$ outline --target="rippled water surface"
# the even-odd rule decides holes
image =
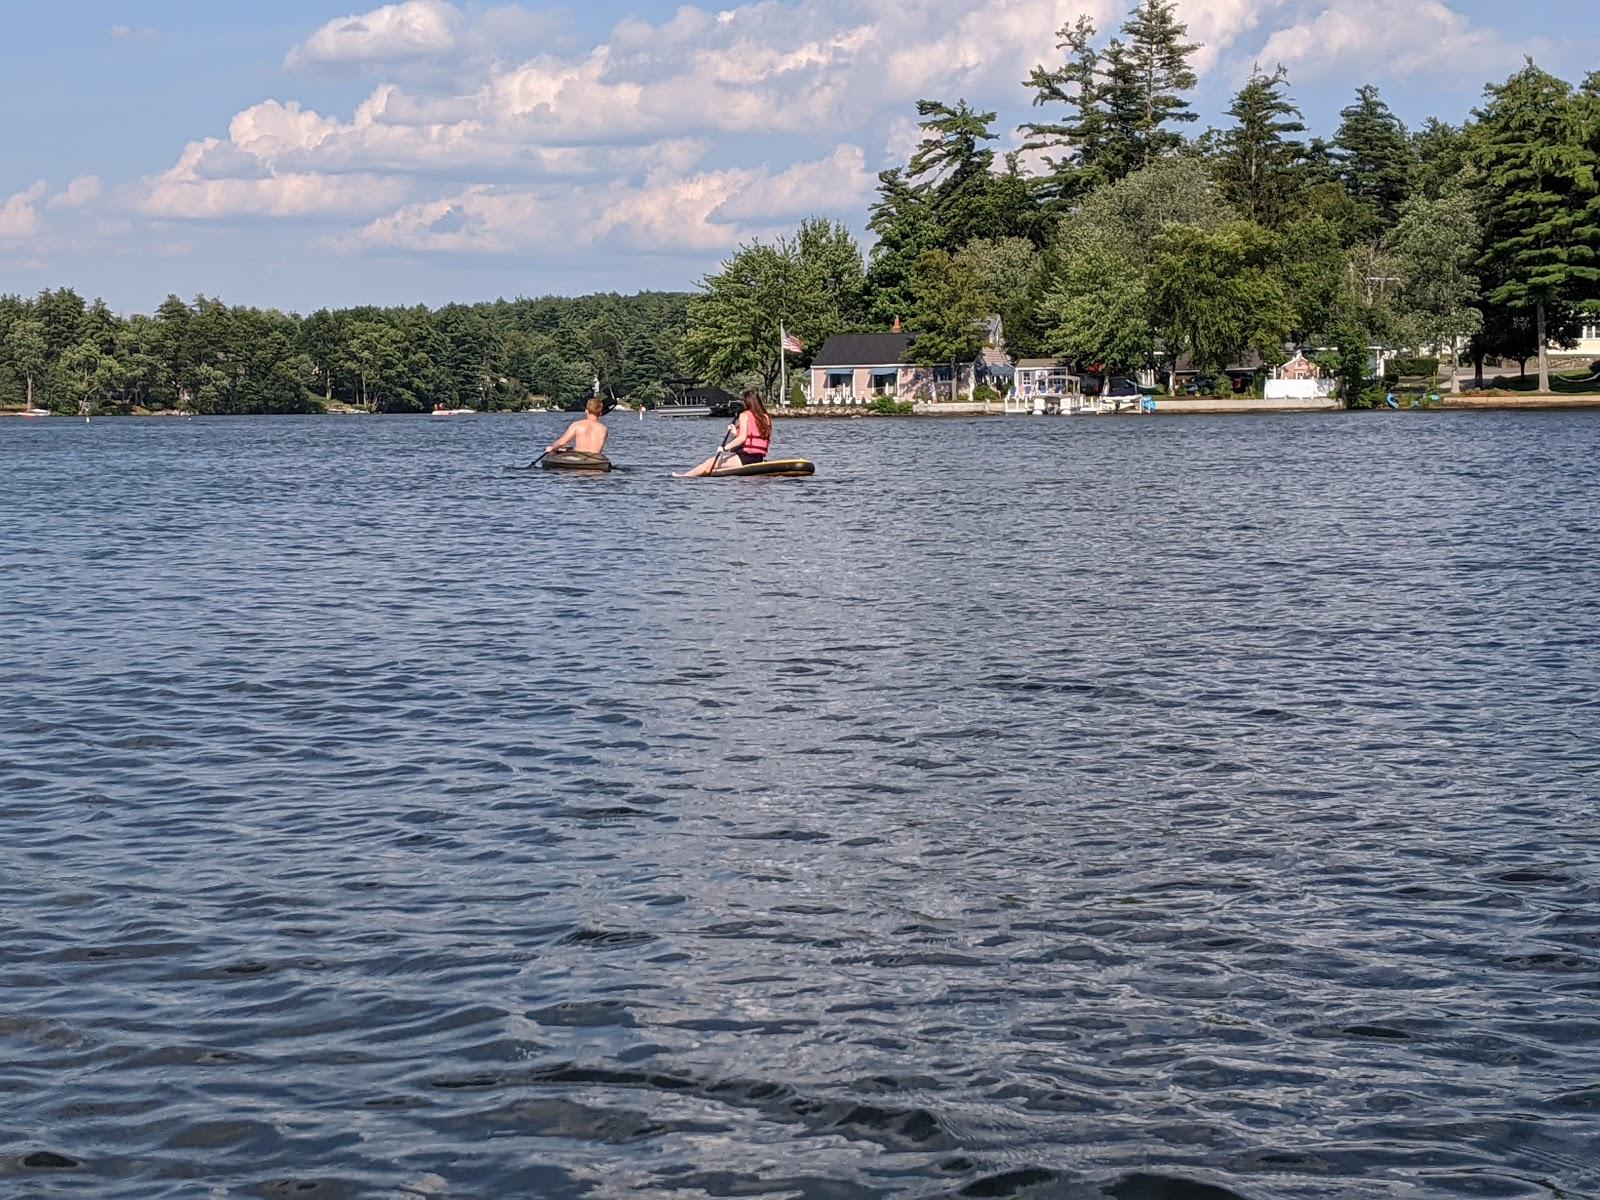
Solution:
[[[1361,1196],[1576,1197],[1600,1195],[1600,528],[1594,479],[1600,414],[1433,415],[781,423],[774,451],[816,458],[816,479],[683,482],[665,476],[714,448],[721,423],[616,418],[611,477],[516,471],[556,429],[557,417],[5,422],[0,436],[0,1194],[33,1197],[1057,1197],[1144,1200]]]

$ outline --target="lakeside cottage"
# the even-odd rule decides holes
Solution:
[[[954,364],[920,365],[912,362],[915,335],[902,332],[830,335],[809,366],[809,397],[812,404],[867,405],[880,398],[924,402],[970,400],[978,384],[996,384],[1010,377],[1012,368],[1004,350],[1003,330],[999,317],[989,317],[984,323],[984,344],[972,361]]]

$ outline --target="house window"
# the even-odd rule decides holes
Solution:
[[[1589,341],[1600,340],[1600,323],[1589,323],[1584,325],[1581,336],[1583,340]]]

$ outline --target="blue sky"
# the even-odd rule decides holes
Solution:
[[[688,286],[740,241],[773,236],[813,211],[861,224],[877,170],[905,157],[916,98],[964,96],[999,111],[1004,139],[1028,113],[1022,75],[1052,54],[1052,30],[1085,12],[1106,28],[1122,20],[1123,0],[723,0],[724,7],[599,0],[572,7],[438,0],[372,5],[282,0],[270,5],[191,0],[2,0],[0,38],[11,50],[0,88],[8,117],[8,152],[0,160],[0,292],[69,285],[122,311],[149,310],[171,291],[308,311],[322,305],[467,301],[517,295]],[[1489,79],[1504,78],[1528,55],[1573,80],[1600,63],[1600,34],[1590,1],[1542,0],[1517,6],[1474,0],[1178,0],[1201,51],[1201,123],[1215,121],[1252,61],[1283,61],[1313,131],[1329,134],[1356,84],[1375,81],[1405,120],[1464,117]]]

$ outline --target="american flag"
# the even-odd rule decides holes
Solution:
[[[805,344],[799,337],[789,333],[784,333],[781,339],[782,349],[787,352],[799,354],[804,352]]]

